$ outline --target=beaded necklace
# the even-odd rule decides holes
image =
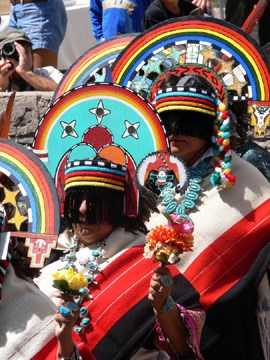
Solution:
[[[207,175],[211,167],[210,163],[211,157],[208,157],[199,163],[197,166],[189,168],[189,181],[187,186],[187,190],[182,195],[181,190],[178,185],[174,187],[172,182],[169,182],[160,193],[160,197],[164,199],[160,202],[163,207],[163,211],[170,214],[181,215],[181,217],[188,220],[193,224],[192,219],[186,214],[192,210],[196,207],[196,202],[199,198],[199,193],[201,190],[201,186],[200,184]],[[180,200],[184,194],[184,198],[180,203],[180,201]]]
[[[92,250],[90,255],[80,259],[79,262],[80,265],[87,268],[88,273],[84,276],[88,282],[88,286],[98,284],[95,279],[95,275],[101,271],[100,267],[100,263],[107,259],[104,256],[104,248],[106,245],[105,240],[103,241],[99,241],[96,243],[97,247],[96,249]],[[82,334],[84,329],[90,327],[90,319],[88,315],[88,311],[86,307],[81,306],[83,297],[88,294],[88,299],[95,300],[89,289],[84,288],[80,289],[82,296],[77,297],[74,301],[80,308],[80,315],[81,321],[79,327],[78,325],[74,326],[74,331],[78,334]],[[74,233],[73,240],[73,244],[69,248],[68,252],[65,256],[61,258],[61,261],[68,261],[64,269],[68,269],[71,267],[76,268],[75,262],[77,261],[77,257],[76,253],[79,247],[79,242],[77,237]]]

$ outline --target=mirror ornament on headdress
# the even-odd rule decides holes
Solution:
[[[150,189],[154,192],[159,195],[164,189],[173,185],[177,187],[179,193],[184,193],[187,187],[189,179],[188,172],[186,166],[182,160],[173,155],[168,152],[164,151],[161,151],[151,154],[145,157],[139,165],[137,171],[137,179],[139,186],[145,186]]]

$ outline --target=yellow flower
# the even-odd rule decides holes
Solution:
[[[80,290],[78,289],[86,287],[88,286],[88,282],[86,278],[85,278],[83,274],[79,273],[74,273],[74,276],[68,280],[69,289],[70,287],[73,290]]]
[[[72,268],[68,268],[70,269],[63,269],[59,271],[54,274],[53,273],[53,278],[57,280],[64,280],[68,281],[69,278],[73,276],[74,272],[74,269]]]
[[[87,287],[88,286],[88,282],[86,278],[85,278],[83,274],[75,272],[73,267],[68,268],[70,269],[64,269],[59,271],[52,275],[55,280],[63,280],[67,281],[68,285],[68,287],[72,290],[78,290],[81,288]]]

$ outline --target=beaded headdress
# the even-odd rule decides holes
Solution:
[[[211,179],[212,184],[220,188],[224,188],[232,186],[235,182],[236,178],[231,173],[231,162],[230,139],[230,120],[228,111],[225,104],[218,99],[215,93],[204,89],[196,89],[195,87],[179,86],[158,89],[153,101],[158,112],[159,113],[172,110],[187,111],[191,111],[209,115],[213,117],[212,149],[213,149],[215,165],[215,173],[212,174]],[[185,81],[189,80],[190,76],[185,76],[177,83],[184,85]],[[169,70],[167,74],[170,74]]]
[[[127,46],[117,58],[112,67],[112,77],[114,82],[129,87],[149,100],[152,104],[161,108],[161,99],[156,105],[153,101],[157,92],[160,79],[167,70],[182,76],[192,75],[204,77],[213,87],[217,96],[215,106],[217,115],[214,128],[213,140],[214,156],[216,172],[212,178],[212,182],[219,187],[227,187],[234,183],[235,179],[230,173],[231,163],[230,159],[229,140],[230,135],[228,109],[229,102],[248,101],[249,111],[251,115],[251,123],[254,127],[254,137],[265,137],[264,129],[269,126],[270,82],[270,68],[261,48],[247,33],[229,23],[219,19],[193,16],[171,19],[155,26],[142,33]],[[163,106],[169,105],[173,108],[175,99]],[[196,104],[192,110],[201,108]],[[195,100],[192,89],[190,96]],[[152,87],[156,87],[155,92]],[[157,94],[161,96],[165,94]]]
[[[101,185],[105,178],[109,181],[106,186],[123,188],[123,179],[121,174],[116,176],[115,169],[110,169],[105,166],[101,172],[89,171],[92,166],[88,163],[84,164],[87,174],[83,179],[80,175],[85,175],[76,165],[76,161],[84,159],[91,159],[98,157],[108,160],[120,166],[117,171],[123,172],[126,167],[125,186],[125,214],[130,218],[138,217],[139,193],[136,181],[136,169],[143,158],[154,151],[168,150],[169,145],[161,119],[151,104],[136,93],[119,85],[102,83],[100,84],[89,84],[75,88],[61,96],[53,103],[41,120],[33,141],[34,152],[40,156],[54,179],[61,202],[63,203],[64,191],[71,187],[84,185]],[[66,164],[73,162],[73,165],[66,169],[66,176],[64,173]],[[102,181],[99,179],[105,171]]]
[[[198,90],[194,88],[175,86],[177,87],[169,87],[165,89],[161,89],[157,91],[155,98],[155,108],[159,113],[170,110],[176,110],[193,111],[207,114],[212,116],[216,115],[215,105],[216,101],[216,95],[206,90]]]
[[[81,187],[85,186],[100,187],[116,190],[124,192],[125,191],[125,187],[126,167],[121,165],[100,160],[83,160],[79,161],[75,161],[67,164],[65,172],[65,191],[72,187]]]
[[[87,219],[89,223],[106,223],[111,221],[114,225],[121,225],[120,217],[126,214],[125,200],[130,196],[126,177],[127,171],[127,167],[106,160],[101,158],[95,158],[93,159],[75,161],[68,163],[65,168],[65,189],[66,194],[65,205],[65,217],[70,224],[79,221],[79,214],[78,210],[83,199],[86,199],[87,215]]]

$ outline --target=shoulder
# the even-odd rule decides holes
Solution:
[[[238,175],[240,176],[240,181],[242,182],[243,181],[247,184],[256,182],[258,186],[263,186],[267,188],[270,188],[270,184],[266,178],[254,165],[247,161],[243,159],[234,153],[233,152],[232,161],[232,171]]]
[[[53,318],[55,314],[55,304],[46,296],[33,284],[17,277],[11,264],[9,264],[3,286],[3,295],[0,308],[1,326],[1,340],[3,340],[2,335],[7,334],[4,348],[0,344],[2,358],[9,359],[13,359],[18,358],[18,353],[24,354],[24,358],[31,359],[33,355],[39,351],[43,343],[51,340],[54,335],[54,329]],[[18,329],[20,329],[20,333],[18,337]]]
[[[143,22],[144,29],[147,29],[167,19],[168,18],[166,10],[162,5],[160,1],[158,0],[156,1],[155,1],[149,6],[145,12]]]
[[[148,14],[162,13],[163,7],[160,1],[161,0],[156,0],[152,2],[148,7],[145,12],[145,14],[150,15]]]

